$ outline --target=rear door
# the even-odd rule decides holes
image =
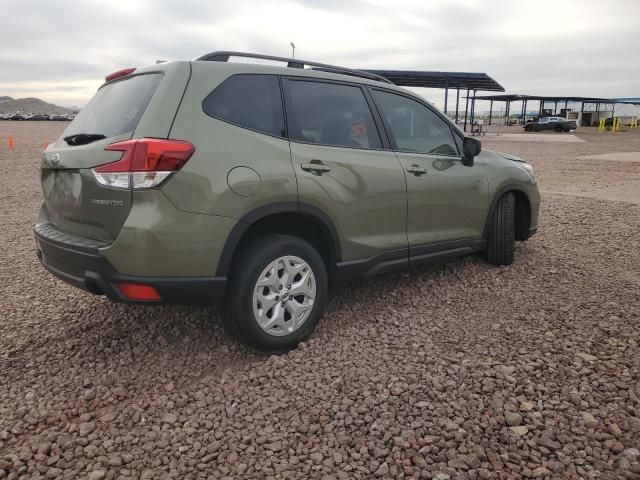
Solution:
[[[128,215],[132,204],[132,194],[130,188],[112,188],[96,183],[91,168],[121,159],[122,152],[104,150],[108,145],[120,141],[143,136],[166,138],[179,101],[188,80],[188,63],[178,64],[149,68],[104,84],[54,144],[50,145],[42,155],[41,178],[45,205],[43,211],[47,221],[61,231],[84,237],[109,241],[115,239]]]
[[[297,179],[300,202],[317,207],[330,217],[339,232],[344,260],[365,259],[390,250],[399,258],[407,258],[406,215],[406,185],[403,171],[395,155],[384,148],[364,90],[358,85],[295,78],[283,79],[292,160]]]
[[[461,141],[452,130],[453,126],[428,106],[410,97],[382,90],[372,89],[372,95],[398,157],[406,173],[408,202],[407,230],[411,257],[456,247],[482,238],[485,220],[489,202],[488,185],[484,167],[478,158],[471,168],[461,163]]]

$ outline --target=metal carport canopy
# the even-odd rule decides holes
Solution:
[[[485,73],[461,72],[421,71],[395,70],[364,70],[368,72],[384,77],[399,86],[427,88],[440,88],[445,90],[444,103],[444,113],[448,115],[448,93],[450,89],[456,90],[455,122],[458,122],[460,94],[460,89],[467,89],[467,98],[472,90],[475,97],[476,90],[504,92],[506,89]],[[468,98],[467,99],[464,112],[464,130],[466,131],[468,108]],[[470,115],[473,117],[473,110]]]
[[[399,86],[404,86],[430,88],[438,88],[461,89],[504,92],[506,89],[485,73],[457,72],[419,71],[389,70],[366,70],[367,72],[376,74],[384,77]]]
[[[491,124],[492,118],[493,102],[505,102],[506,106],[505,119],[505,124],[508,124],[509,120],[511,102],[522,101],[522,108],[521,115],[523,119],[526,114],[527,102],[532,101],[540,101],[539,114],[541,114],[547,102],[553,102],[554,106],[553,111],[556,116],[558,104],[564,102],[567,109],[568,102],[582,103],[581,112],[584,111],[585,104],[596,104],[596,113],[600,105],[605,104],[609,104],[614,105],[614,110],[616,104],[627,104],[640,105],[640,102],[634,102],[635,98],[625,99],[573,96],[552,96],[509,94],[495,94],[493,95],[475,95],[471,97],[473,110],[477,100],[491,101],[489,112],[489,124]]]

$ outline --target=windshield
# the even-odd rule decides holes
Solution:
[[[64,137],[80,134],[90,134],[103,135],[108,138],[134,131],[158,86],[162,78],[162,74],[148,74],[135,76],[119,81],[107,84],[100,88],[90,102],[80,112],[64,133]]]

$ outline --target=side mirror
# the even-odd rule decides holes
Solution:
[[[463,154],[462,161],[463,165],[468,166],[473,166],[474,162],[474,157],[478,155],[481,151],[481,143],[478,139],[471,137],[465,137],[463,141]]]

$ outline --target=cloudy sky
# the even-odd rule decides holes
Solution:
[[[126,67],[154,63],[156,59],[191,59],[213,50],[237,50],[287,56],[292,52],[288,42],[295,41],[297,57],[358,68],[403,69],[486,72],[512,93],[614,97],[640,95],[640,0],[529,0],[523,1],[429,0],[107,0],[0,0],[1,23],[0,36],[0,94],[15,97],[35,96],[63,106],[84,105],[108,73]],[[423,94],[441,106],[442,94],[425,90]]]

